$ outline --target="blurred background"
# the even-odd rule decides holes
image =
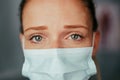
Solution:
[[[102,79],[103,80],[120,80],[120,35],[120,0],[95,0],[96,6],[97,17],[99,24],[99,29],[102,34],[101,36],[102,40],[101,38],[99,49],[97,55],[98,62],[99,62]],[[21,0],[0,0],[0,80],[24,80],[26,79],[22,77],[21,72],[23,60],[23,55],[22,50],[20,45],[19,34],[19,28],[20,24],[19,19],[19,5]]]

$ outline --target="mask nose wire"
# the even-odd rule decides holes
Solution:
[[[94,47],[94,42],[95,44],[94,40],[95,42],[95,33],[93,33],[93,38],[92,43],[92,47]]]

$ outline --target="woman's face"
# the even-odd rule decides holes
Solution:
[[[25,49],[36,49],[60,48],[74,48],[87,47],[92,46],[92,25],[92,20],[89,12],[87,8],[80,0],[29,0],[26,4],[24,8],[22,17],[23,19],[24,37],[25,45]]]

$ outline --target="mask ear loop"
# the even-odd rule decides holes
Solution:
[[[92,47],[94,47],[94,42],[95,44],[94,40],[95,42],[95,33],[93,33],[93,38],[92,43]]]

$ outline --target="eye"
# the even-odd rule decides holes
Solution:
[[[81,35],[77,34],[74,34],[70,35],[71,36],[67,39],[77,40],[81,40],[83,37]]]
[[[43,37],[39,35],[35,35],[31,37],[30,40],[35,43],[38,43],[42,41]]]

